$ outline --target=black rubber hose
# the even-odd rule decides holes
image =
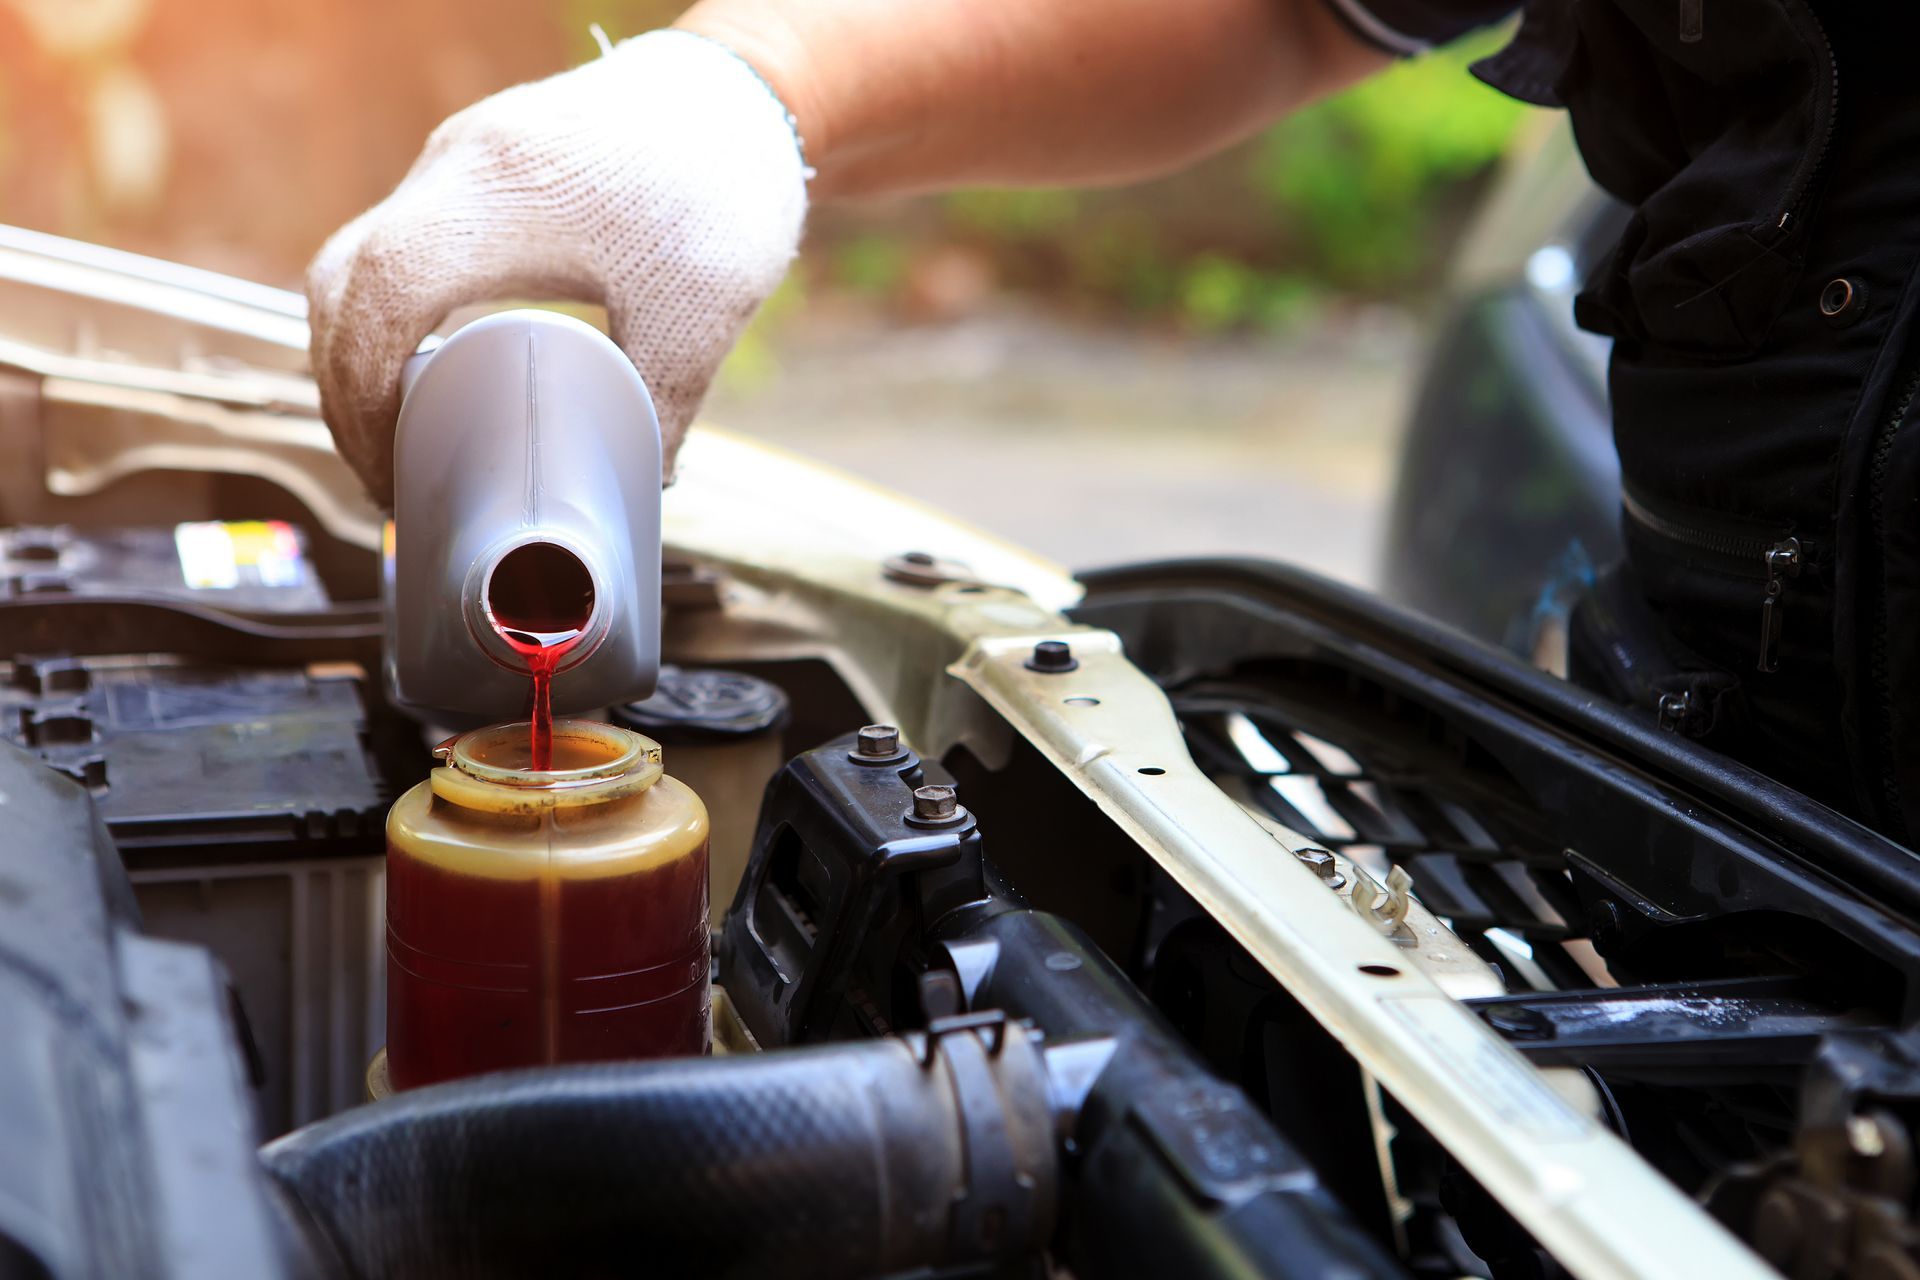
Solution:
[[[743,1056],[517,1071],[412,1091],[307,1127],[263,1148],[262,1159],[335,1267],[360,1278],[674,1275],[831,1277],[875,1275],[975,1258],[1016,1256],[1044,1243],[1051,1228],[1055,1153],[1041,1053],[1025,1034],[1011,1030],[1000,1043],[972,1033],[941,1038],[931,1054],[903,1040],[884,1040]]]
[[[991,908],[954,912],[938,924],[950,957],[973,976],[963,984],[971,1004],[1030,1020],[1057,1044],[1104,1035],[1115,1042],[1111,1060],[1094,1079],[1072,1129],[1075,1156],[1062,1185],[1063,1211],[1055,1255],[1081,1277],[1177,1276],[1184,1280],[1277,1277],[1311,1280],[1403,1277],[1406,1268],[1338,1203],[1307,1159],[1238,1088],[1219,1080],[1143,998],[1136,986],[1073,923],[1048,913],[1003,907],[1022,900],[996,876]],[[1368,1160],[1373,1154],[1361,1147],[1351,1157]]]

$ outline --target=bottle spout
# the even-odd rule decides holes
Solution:
[[[604,334],[578,320],[550,311],[500,312],[465,326],[431,351],[411,357],[401,378],[405,392],[395,438],[394,516],[386,555],[387,687],[393,704],[452,727],[525,715],[529,676],[552,676],[553,712],[562,715],[634,701],[651,693],[657,676],[660,638],[660,437],[650,395],[631,362]]]

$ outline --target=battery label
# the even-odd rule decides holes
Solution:
[[[299,536],[291,524],[281,521],[186,522],[175,526],[174,539],[183,578],[190,589],[231,590],[244,584],[271,587],[295,587],[303,581],[303,553]]]

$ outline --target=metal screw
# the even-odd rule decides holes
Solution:
[[[916,788],[914,792],[914,817],[927,821],[938,821],[951,819],[956,816],[958,810],[957,795],[954,787],[942,785],[929,785]]]
[[[886,558],[882,566],[883,575],[889,580],[912,586],[930,589],[954,582],[972,582],[974,578],[971,569],[961,562],[943,559],[936,555],[925,551],[910,551]]]
[[[1315,872],[1316,876],[1332,888],[1338,889],[1345,884],[1345,877],[1339,873],[1334,855],[1326,849],[1309,847],[1295,851],[1296,858]]]
[[[856,751],[859,756],[875,758],[889,758],[898,754],[900,750],[900,732],[896,726],[883,724],[863,726],[857,733]]]
[[[1026,665],[1029,669],[1046,674],[1058,674],[1076,670],[1079,664],[1067,642],[1058,640],[1044,640],[1036,643]]]

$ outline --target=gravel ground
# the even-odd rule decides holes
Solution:
[[[1293,339],[1188,339],[1083,327],[1011,311],[938,326],[897,326],[867,315],[802,315],[789,320],[774,343],[772,369],[751,384],[725,379],[706,407],[709,421],[813,456],[933,504],[1076,568],[1182,554],[1235,553],[1278,557],[1362,586],[1372,584],[1405,400],[1418,359],[1419,334],[1400,313],[1382,311]]]

